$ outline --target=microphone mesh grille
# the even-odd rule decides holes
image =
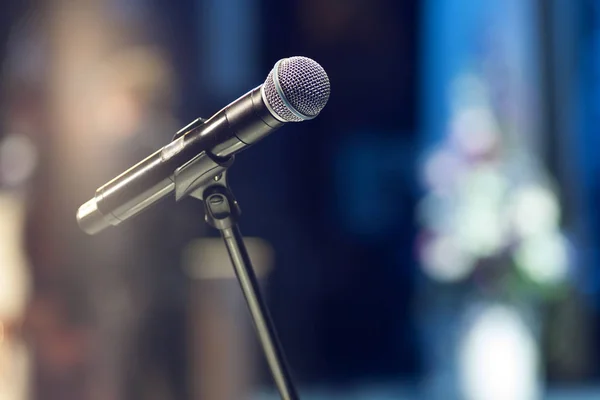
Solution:
[[[319,64],[310,58],[302,57],[291,57],[279,61],[270,73],[265,82],[263,88],[265,100],[272,110],[283,120],[287,122],[298,122],[316,117],[325,106],[329,98],[330,92],[330,84],[327,74]],[[279,85],[279,92],[274,76],[275,72]]]

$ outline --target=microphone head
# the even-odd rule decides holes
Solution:
[[[278,61],[271,71],[262,87],[262,98],[274,117],[283,122],[298,122],[315,118],[325,106],[330,96],[330,84],[328,76],[322,67],[312,59],[304,57],[290,57]]]

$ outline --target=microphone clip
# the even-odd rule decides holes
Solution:
[[[202,200],[204,189],[209,186],[220,180],[225,181],[225,172],[234,163],[234,156],[230,156],[225,158],[216,156],[206,151],[202,151],[192,159],[180,167],[176,169],[174,174],[175,192],[176,202],[189,195]],[[177,141],[182,140],[185,134],[203,124],[206,120],[199,118],[176,133],[173,139],[173,145]]]

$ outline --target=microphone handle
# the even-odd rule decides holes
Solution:
[[[224,163],[232,156],[279,128],[283,123],[274,118],[264,103],[261,96],[261,85],[224,108],[208,120],[179,137],[98,189],[94,197],[80,207],[77,213],[77,219],[81,229],[90,234],[95,234],[112,225],[116,225],[140,212],[176,190],[175,172],[204,152],[220,164]],[[205,173],[210,171],[198,171],[200,176]]]

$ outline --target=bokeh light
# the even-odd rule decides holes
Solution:
[[[532,184],[519,188],[513,196],[510,207],[511,218],[516,232],[521,238],[527,238],[558,229],[560,214],[560,210],[556,196],[553,192],[539,184]]]
[[[426,274],[432,279],[443,282],[455,282],[465,278],[473,270],[475,261],[471,255],[462,249],[456,238],[450,235],[446,235],[433,238],[423,245],[422,252],[423,267]]]
[[[31,140],[26,136],[22,134],[9,134],[0,141],[0,182],[5,185],[10,186],[17,186],[26,182],[31,176],[37,164],[37,152]]]
[[[539,284],[546,285],[555,285],[563,282],[567,279],[569,271],[569,266],[568,243],[565,237],[557,232],[549,232],[526,238],[516,250],[514,257],[517,265],[531,280]]]
[[[459,347],[459,367],[465,399],[470,400],[533,400],[538,399],[540,395],[537,384],[539,355],[536,341],[530,330],[517,310],[507,306],[498,304],[484,305],[476,314],[467,329]]]
[[[467,155],[472,157],[483,156],[488,154],[493,151],[498,144],[500,139],[500,134],[498,125],[490,109],[482,106],[464,108],[457,112],[454,118],[451,122],[451,138],[456,145]]]
[[[461,243],[474,255],[480,257],[492,256],[499,251],[505,243],[507,231],[507,225],[502,213],[502,208],[508,187],[508,183],[495,164],[483,164],[471,170],[460,194],[460,204],[457,210],[456,221],[456,233]]]

